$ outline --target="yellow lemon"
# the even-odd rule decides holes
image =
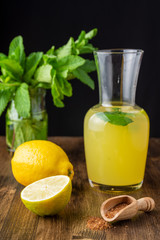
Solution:
[[[26,142],[22,144],[17,148],[11,161],[12,169],[13,174],[16,180],[23,185],[26,186],[36,181],[50,176],[61,175],[67,175],[72,179],[74,174],[73,167],[68,158],[68,157],[61,147],[49,141],[41,140],[34,140],[32,141]]]
[[[59,176],[54,176],[42,179],[31,184],[24,188],[21,193],[21,197],[22,201],[27,208],[33,212],[41,216],[50,215],[54,215],[60,212],[68,203],[70,199],[72,188],[71,179],[67,176],[61,175],[57,175]]]

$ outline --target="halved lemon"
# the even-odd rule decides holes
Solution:
[[[69,201],[71,196],[72,186],[71,181],[69,177],[64,175],[58,175],[56,176],[48,177],[37,181],[29,185],[23,189],[21,193],[21,197],[22,201],[27,208],[33,212],[41,216],[50,215],[54,215],[60,212],[67,205]]]

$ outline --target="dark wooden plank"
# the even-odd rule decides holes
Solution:
[[[156,204],[156,209],[150,213],[139,213],[134,219],[120,222],[113,225],[114,227],[105,231],[94,231],[86,228],[86,224],[89,217],[100,217],[100,206],[103,201],[109,197],[115,196],[113,194],[109,194],[93,191],[88,184],[83,145],[83,137],[55,137],[48,139],[60,145],[65,150],[74,166],[75,174],[73,181],[73,189],[71,199],[67,206],[59,215],[52,217],[39,217],[27,210],[21,202],[19,194],[23,187],[15,181],[12,175],[10,163],[10,157],[6,150],[5,141],[5,137],[0,137],[0,219],[0,239],[29,240],[43,240],[54,239],[58,240],[83,239],[98,239],[117,240],[121,239],[125,240],[130,239],[147,239],[145,240],[159,239],[160,233],[160,200],[160,190],[159,186],[160,172],[160,139],[151,139],[149,148],[147,164],[145,177],[143,186],[139,191],[129,193],[137,199],[146,196],[154,197]]]
[[[0,137],[0,230],[2,229],[4,222],[9,210],[15,194],[18,183],[11,177],[10,177],[12,173],[11,174],[10,157],[6,150],[5,139],[4,137]]]

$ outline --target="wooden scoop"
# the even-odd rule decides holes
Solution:
[[[153,199],[149,197],[145,197],[138,200],[128,195],[120,195],[122,196],[117,196],[109,199],[103,202],[100,209],[101,215],[105,221],[110,222],[128,219],[130,219],[136,215],[137,211],[142,211],[149,212],[153,210],[155,206],[155,203]]]

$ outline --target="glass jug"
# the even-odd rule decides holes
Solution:
[[[97,69],[99,86],[99,93],[100,99],[99,103],[91,108],[87,113],[84,120],[84,137],[85,153],[88,176],[90,185],[95,188],[105,191],[128,191],[138,189],[142,186],[144,175],[148,148],[149,134],[149,120],[148,116],[144,110],[135,104],[135,97],[137,81],[141,62],[143,54],[143,50],[127,49],[113,49],[111,50],[102,50],[94,52]]]

